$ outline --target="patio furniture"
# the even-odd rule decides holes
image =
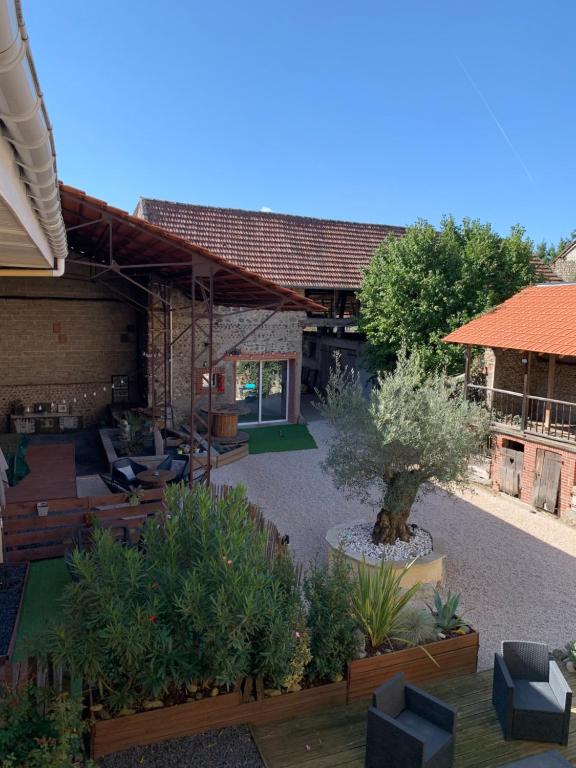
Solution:
[[[147,469],[138,473],[136,477],[139,482],[146,487],[151,488],[162,488],[169,482],[173,480],[176,476],[175,472],[167,469]]]
[[[140,482],[137,477],[138,474],[147,470],[146,466],[126,457],[116,460],[112,466],[112,482],[122,487],[124,491],[132,491],[140,486]]]
[[[455,710],[443,702],[418,688],[406,683],[404,673],[398,673],[380,686],[373,694],[373,703],[368,712],[365,768],[451,768],[453,764],[455,721]]]
[[[548,750],[548,751],[501,765],[500,768],[573,768],[572,764],[556,750]]]
[[[174,478],[168,481],[171,483],[177,483],[185,479],[189,464],[188,457],[177,459],[169,456],[157,466],[156,470],[168,470],[174,473]]]
[[[518,739],[554,742],[566,745],[568,740],[572,692],[556,662],[550,659],[546,643],[524,642],[502,642],[502,654],[495,654],[492,701],[502,728],[505,740]]]

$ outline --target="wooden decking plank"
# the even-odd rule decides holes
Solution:
[[[277,723],[253,727],[252,731],[267,768],[359,768],[364,765],[366,713],[370,701],[364,700],[350,705],[331,709]],[[564,747],[537,742],[505,741],[491,703],[492,671],[421,685],[433,694],[454,706],[458,714],[454,768],[494,768],[510,761],[555,748],[576,766],[576,718],[573,719],[568,747]],[[576,674],[564,673],[572,687],[576,687]],[[573,710],[573,718],[576,713],[576,704]]]

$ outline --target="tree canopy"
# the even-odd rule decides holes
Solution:
[[[480,406],[466,401],[443,373],[425,374],[417,356],[407,357],[401,349],[395,370],[380,377],[367,400],[357,373],[342,368],[338,356],[324,396],[320,395],[320,409],[334,427],[324,468],[332,477],[337,488],[364,502],[376,499],[380,509],[373,533],[375,543],[394,543],[396,539],[407,540],[411,537],[407,524],[412,505],[423,482],[433,479],[446,484],[458,484],[466,481],[469,458],[479,452],[486,439],[489,419],[487,412]]]
[[[450,372],[459,372],[463,366],[462,349],[441,343],[441,338],[452,330],[508,298],[531,282],[535,271],[532,263],[533,245],[520,226],[513,227],[506,238],[493,231],[491,225],[475,220],[465,219],[459,225],[449,216],[443,220],[439,231],[426,221],[418,220],[402,238],[390,237],[377,248],[373,259],[365,273],[359,296],[361,305],[360,326],[367,336],[369,361],[376,370],[384,370],[392,365],[401,347],[405,347],[410,354],[417,352],[425,369],[430,371],[444,368]]]

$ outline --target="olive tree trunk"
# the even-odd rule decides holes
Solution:
[[[409,541],[411,537],[411,531],[408,525],[408,519],[421,482],[410,472],[402,472],[392,476],[388,483],[382,506],[379,512],[372,533],[372,540],[374,544],[394,544],[396,540]]]

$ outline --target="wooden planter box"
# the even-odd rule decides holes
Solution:
[[[378,685],[399,671],[403,671],[410,682],[417,682],[476,673],[479,637],[477,631],[467,635],[426,645],[426,650],[438,661],[438,668],[419,647],[350,662],[346,680],[279,696],[243,703],[238,692],[109,720],[96,721],[91,727],[91,754],[94,759],[135,746],[150,744],[172,738],[195,735],[207,730],[243,724],[259,724],[286,719],[317,710],[346,704],[361,698],[367,698]]]
[[[346,703],[347,681],[340,682],[247,703],[242,703],[238,692],[113,719],[94,722],[91,728],[91,754],[94,759],[135,746],[150,744],[173,738],[194,735],[208,730],[243,724],[257,724],[285,719],[321,708]]]
[[[348,668],[348,702],[369,697],[374,689],[384,681],[400,671],[404,672],[408,681],[414,683],[419,683],[440,678],[446,678],[475,673],[477,669],[477,663],[479,636],[477,632],[473,631],[469,634],[432,643],[425,645],[426,650],[437,662],[439,666],[436,666],[421,648],[417,647],[352,661]]]

